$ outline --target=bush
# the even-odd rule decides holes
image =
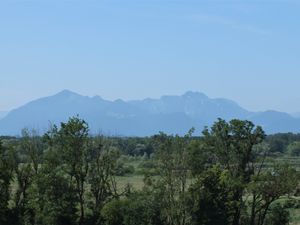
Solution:
[[[161,217],[160,215],[161,211],[161,207],[159,201],[153,193],[143,192],[135,192],[123,199],[114,200],[105,205],[101,212],[102,217],[105,225],[160,225],[165,224],[161,221]]]
[[[289,223],[290,216],[289,212],[286,208],[279,204],[275,204],[277,205],[273,206],[270,212],[267,217],[265,225],[288,225]]]
[[[289,144],[287,148],[290,155],[293,156],[300,156],[300,142],[298,141],[296,141],[294,142],[290,144]]]
[[[126,214],[126,210],[128,203],[128,201],[126,200],[114,200],[105,205],[101,212],[101,215],[104,221],[105,221],[105,225],[123,225],[124,223],[124,217]]]

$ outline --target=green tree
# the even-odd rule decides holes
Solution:
[[[290,143],[287,148],[288,152],[291,156],[300,156],[300,141],[296,141],[291,143]]]
[[[270,212],[266,220],[266,225],[288,225],[289,223],[290,215],[289,211],[282,206],[278,203],[272,207]]]
[[[265,137],[264,131],[258,126],[256,127],[251,121],[233,120],[229,122],[220,119],[215,123],[214,123],[210,130],[206,129],[203,131],[204,139],[206,143],[207,150],[214,154],[220,164],[227,170],[228,170],[232,178],[234,178],[236,185],[232,199],[232,200],[236,202],[235,211],[232,221],[232,225],[239,225],[241,221],[241,215],[245,205],[243,198],[245,191],[247,185],[250,181],[255,169],[254,165],[259,154],[253,151],[255,145],[262,143]]]
[[[99,214],[104,205],[110,200],[119,196],[117,192],[117,188],[115,179],[116,167],[119,154],[118,150],[110,146],[110,143],[102,136],[98,136],[93,138],[91,146],[90,155],[90,167],[88,176],[88,180],[91,188],[90,189],[93,198],[92,205],[92,209],[94,216],[94,220],[98,220]]]
[[[121,199],[116,199],[106,204],[103,208],[101,212],[101,214],[105,222],[105,225],[126,225],[124,224],[124,220],[126,213],[126,209],[128,204],[128,200],[127,199],[119,200]]]
[[[11,194],[10,185],[13,179],[14,164],[9,150],[5,147],[2,145],[2,141],[0,139],[0,224],[6,224],[8,219],[9,211],[8,204],[11,197]]]
[[[106,204],[102,210],[102,214],[105,224],[110,225],[118,224],[130,225],[162,225],[166,223],[162,221],[161,210],[161,203],[160,201],[161,195],[157,192],[146,187],[144,190],[136,192],[131,193],[124,198],[114,200]]]
[[[22,131],[21,146],[21,150],[25,155],[27,159],[26,161],[31,164],[36,175],[38,172],[39,166],[42,162],[43,152],[44,146],[41,138],[38,134],[36,130],[32,129],[32,130],[27,129],[23,129]]]
[[[250,225],[263,225],[268,214],[270,210],[271,205],[282,196],[285,195],[293,194],[298,185],[298,180],[299,176],[296,170],[290,166],[285,164],[283,165],[277,164],[271,168],[256,175],[252,177],[252,180],[248,187],[248,190],[253,198],[250,202],[251,208],[251,214]]]
[[[19,224],[30,224],[34,223],[35,217],[35,212],[30,208],[29,201],[29,190],[36,177],[38,174],[39,167],[42,163],[43,151],[44,147],[40,138],[35,130],[22,129],[22,136],[18,142],[14,146],[14,150],[13,154],[14,160],[14,167],[15,177],[17,182],[17,186],[14,198],[14,204],[15,217],[19,219],[17,219]]]
[[[155,153],[158,163],[158,168],[160,176],[159,185],[156,187],[160,187],[164,192],[163,196],[161,200],[164,204],[164,208],[162,209],[166,218],[166,224],[173,225],[182,225],[187,224],[187,213],[185,201],[186,201],[186,195],[188,183],[187,184],[188,176],[190,171],[189,158],[189,146],[194,129],[191,129],[188,134],[183,137],[178,136],[169,136],[163,133],[154,137],[154,140],[157,144]]]
[[[71,117],[67,123],[61,123],[60,130],[56,127],[52,130],[53,134],[48,135],[48,137],[54,137],[59,147],[62,152],[62,158],[65,165],[65,171],[68,175],[71,182],[74,182],[75,186],[75,191],[78,198],[80,208],[79,213],[79,224],[82,225],[85,219],[85,185],[87,181],[88,170],[89,166],[88,161],[88,143],[89,139],[88,136],[89,128],[87,123],[83,120],[77,117]]]
[[[193,139],[195,140],[191,140],[190,144],[188,146],[188,164],[192,173],[193,176],[197,177],[197,176],[203,174],[201,173],[210,167],[211,167],[211,165],[215,164],[215,159],[213,154],[209,151],[207,149],[202,139]]]
[[[19,224],[33,224],[34,218],[33,212],[30,208],[28,204],[29,198],[28,199],[29,190],[30,186],[31,186],[35,176],[36,175],[31,164],[26,161],[22,163],[19,161],[21,161],[19,157],[17,152],[16,151],[14,155],[15,157],[15,168],[14,168],[16,176],[17,186],[15,195],[14,200],[14,205],[16,213],[16,215],[18,218]]]
[[[234,184],[228,170],[224,170],[217,166],[213,166],[213,167],[205,171],[198,177],[196,182],[189,187],[189,197],[188,206],[191,217],[191,224],[198,225],[226,225],[230,224],[234,211],[234,202],[231,201],[233,194]]]
[[[77,211],[76,206],[78,201],[73,184],[69,182],[69,179],[66,175],[64,165],[61,159],[61,152],[53,146],[48,148],[45,154],[44,161],[40,168],[38,173],[29,189],[29,196],[28,207],[32,208],[35,213],[35,219],[34,224],[43,225],[74,225],[77,217],[76,213]]]

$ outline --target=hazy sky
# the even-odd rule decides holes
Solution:
[[[236,101],[242,106],[250,110],[261,110],[272,109],[290,112],[300,111],[300,0],[282,0],[128,0],[67,0],[0,0],[0,110],[9,110],[36,98],[53,94],[63,89],[69,89],[84,95],[99,95],[107,99],[139,99],[147,97],[158,97],[165,94],[181,94],[189,90],[205,92],[209,97],[225,97]]]

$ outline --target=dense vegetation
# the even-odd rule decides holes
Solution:
[[[77,117],[73,117],[66,123],[51,127],[48,132],[41,136],[33,130],[24,129],[21,137],[2,137],[0,143],[0,224],[23,225],[87,225],[92,224],[115,225],[246,225],[289,225],[291,209],[300,207],[297,199],[299,178],[297,166],[294,162],[300,154],[300,135],[290,134],[279,134],[266,137],[262,128],[248,121],[234,120],[227,122],[220,119],[210,128],[205,128],[201,136],[196,137],[193,128],[183,137],[161,133],[151,137],[137,138],[90,136],[87,122]],[[137,185],[133,182],[126,182],[126,177],[142,177],[142,184]]]

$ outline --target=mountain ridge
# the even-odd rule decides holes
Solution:
[[[164,95],[157,99],[147,98],[140,100],[136,100],[126,101],[119,99],[112,101],[106,100],[99,96],[84,96],[69,90],[64,90],[53,95],[37,99],[9,112],[4,118],[0,119],[0,135],[19,135],[22,128],[26,127],[33,128],[43,131],[47,130],[50,122],[56,124],[66,121],[69,117],[78,115],[89,123],[90,127],[92,133],[96,133],[100,130],[106,134],[114,135],[135,136],[143,136],[152,135],[160,131],[176,134],[184,134],[192,127],[196,128],[199,134],[205,126],[209,126],[218,118],[222,118],[228,120],[236,118],[241,119],[247,119],[264,128],[267,133],[288,132],[300,132],[300,119],[293,117],[287,113],[270,110],[262,112],[252,112],[243,108],[233,101],[225,98],[209,98],[205,93],[189,91],[181,95]]]

